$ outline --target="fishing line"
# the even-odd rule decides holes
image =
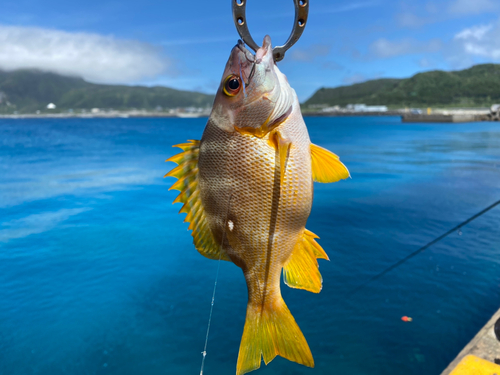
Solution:
[[[228,210],[226,214],[226,219],[224,223],[224,229],[221,244],[219,251],[219,256],[217,269],[213,292],[209,317],[204,348],[202,352],[202,360],[200,372],[200,375],[203,375],[204,366],[205,360],[207,353],[207,347],[212,317],[215,297],[217,285],[219,274],[221,259],[223,246],[225,239],[226,234],[227,218],[229,210],[231,198],[232,198],[232,193],[229,198],[228,205]]]
[[[481,216],[496,206],[500,204],[500,199],[494,203],[456,226],[427,244],[400,260],[390,266],[378,274],[374,276],[348,293],[349,297],[353,295],[371,283],[382,277],[386,274],[398,267],[410,259],[414,257],[428,248],[469,223],[475,219]]]
[[[238,54],[238,58],[239,68],[240,78],[243,83],[243,91],[245,98],[247,97],[246,90],[246,85],[243,78],[242,71],[242,66],[241,61]]]
[[[207,352],[206,352],[209,334],[211,323],[213,310],[214,302],[216,291],[217,283],[218,279],[221,260],[221,253],[220,251],[218,262],[217,270],[216,275],[213,292],[209,317],[206,335],[206,338],[203,352],[202,353],[203,357],[202,358],[201,368],[200,371],[200,375],[203,375],[204,365]]]

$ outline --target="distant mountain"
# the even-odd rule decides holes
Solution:
[[[379,79],[353,85],[334,88],[321,88],[309,99],[303,105],[307,107],[313,105],[344,106],[348,104],[386,105],[404,107],[423,107],[440,105],[454,107],[489,106],[494,103],[500,103],[500,64],[485,64],[474,66],[466,70],[449,72],[441,71],[433,71],[417,74],[407,79]]]
[[[201,107],[212,106],[213,96],[196,92],[177,90],[159,86],[153,87],[97,84],[90,83],[80,78],[63,76],[57,74],[32,70],[22,70],[7,72],[0,70],[0,113],[12,113],[13,109],[21,113],[32,113],[38,110],[46,110],[47,104],[52,103],[56,104],[57,110],[72,109],[110,108],[117,109],[154,109],[159,106],[165,109],[181,107]]]

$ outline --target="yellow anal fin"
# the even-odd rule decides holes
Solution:
[[[236,374],[241,375],[260,368],[262,356],[266,365],[272,361],[278,355],[292,361],[310,367],[314,367],[314,360],[311,352],[306,340],[282,298],[279,295],[274,301],[270,301],[263,305],[248,305],[244,330],[239,351]]]
[[[305,240],[307,244],[311,247],[316,258],[329,260],[328,256],[321,246],[315,241],[315,239],[319,239],[319,236],[318,236],[312,232],[306,229],[304,229],[303,240]]]
[[[219,246],[213,236],[202,206],[200,199],[198,168],[199,147],[200,142],[196,140],[191,140],[186,143],[173,146],[183,149],[182,153],[176,155],[166,160],[179,164],[164,176],[167,177],[173,177],[179,180],[170,188],[181,192],[173,203],[185,203],[179,213],[186,213],[185,222],[190,223],[189,228],[192,232],[193,241],[196,248],[202,255],[211,259],[216,259],[229,260],[228,256]]]
[[[305,229],[302,236],[297,242],[289,258],[283,268],[283,276],[285,284],[292,288],[303,289],[315,293],[319,293],[322,288],[322,277],[319,271],[319,266],[316,259],[319,258],[328,260],[328,256],[314,238],[319,238],[313,233]]]
[[[338,181],[350,177],[350,173],[344,164],[340,161],[338,156],[331,152],[317,145],[311,144],[312,172],[314,181],[322,183],[329,183]]]

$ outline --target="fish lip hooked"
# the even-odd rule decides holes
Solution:
[[[246,48],[244,42],[240,39],[239,39],[237,44],[237,48],[244,54],[246,58],[249,62],[253,63],[255,62],[255,58],[254,54]]]

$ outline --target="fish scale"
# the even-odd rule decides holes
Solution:
[[[312,198],[312,173],[309,153],[300,150],[308,150],[310,142],[304,122],[292,121],[293,116],[277,128],[289,136],[295,146],[291,149],[283,187],[275,183],[276,164],[275,150],[269,143],[269,134],[262,138],[239,134],[222,132],[211,122],[207,125],[201,141],[199,162],[201,199],[213,233],[217,233],[217,238],[221,238],[225,228],[225,218],[234,222],[234,230],[226,235],[240,245],[228,244],[224,249],[231,259],[244,269],[246,278],[254,285],[253,276],[257,274],[259,280],[267,266],[259,257],[262,248],[268,248],[270,230],[274,231],[274,238],[270,255],[273,266],[271,278],[276,285],[272,287],[279,289],[279,276],[284,263],[288,258],[309,216]],[[275,228],[270,228],[272,213],[273,197],[280,194],[280,190],[293,194],[281,194],[275,214],[277,218]],[[211,151],[226,149],[224,153]]]

